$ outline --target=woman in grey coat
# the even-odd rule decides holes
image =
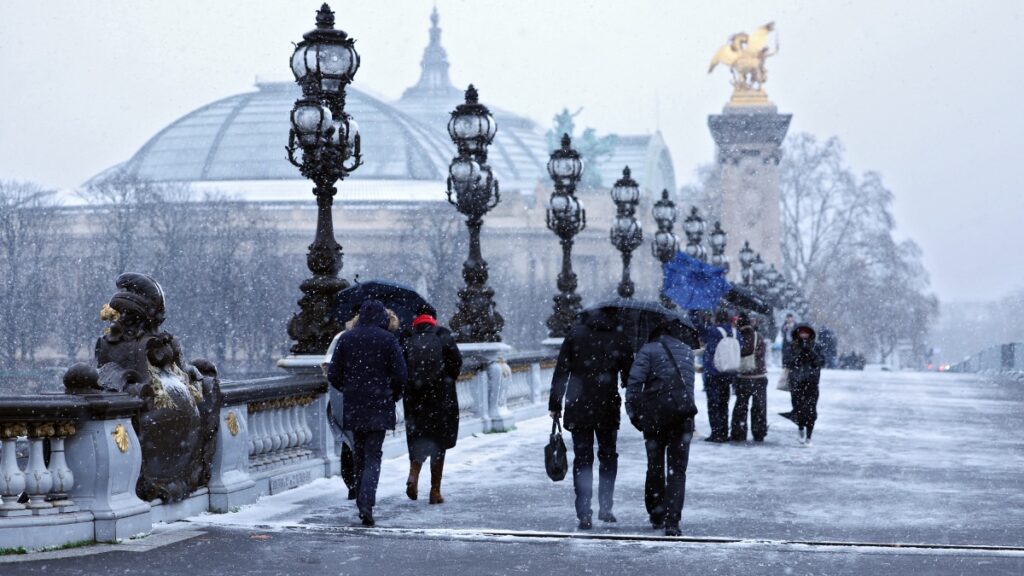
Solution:
[[[645,489],[645,502],[653,528],[664,528],[667,536],[677,536],[681,534],[679,526],[684,500],[689,447],[694,429],[694,417],[698,411],[694,401],[694,358],[692,349],[683,342],[683,325],[676,320],[659,325],[650,335],[649,342],[640,349],[632,365],[626,392],[626,410],[631,422],[644,435],[648,461]]]

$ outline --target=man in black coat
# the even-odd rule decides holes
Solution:
[[[410,471],[407,483],[407,496],[414,501],[418,498],[418,478],[423,464],[430,458],[431,486],[429,504],[440,504],[444,502],[440,489],[446,451],[456,445],[459,425],[459,407],[456,386],[463,362],[461,354],[449,330],[436,324],[436,309],[425,304],[418,312],[411,329],[402,334],[401,343],[408,370],[408,379],[404,400],[405,425],[410,461]]]
[[[681,535],[679,525],[685,497],[686,471],[697,409],[694,399],[694,355],[692,349],[683,342],[683,326],[677,321],[661,323],[651,334],[648,343],[641,348],[631,367],[626,395],[626,411],[632,423],[644,436],[648,462],[645,489],[645,503],[653,528],[664,528],[667,536]]]
[[[596,436],[598,446],[599,474],[599,519],[606,522],[616,522],[612,513],[614,486],[617,469],[617,456],[616,444],[620,418],[621,398],[618,391],[620,381],[625,385],[633,358],[632,346],[620,328],[612,310],[585,311],[580,322],[575,325],[563,342],[554,372],[549,400],[549,408],[552,418],[561,418],[563,396],[565,400],[564,427],[572,433],[574,454],[573,471],[575,495],[575,508],[581,530],[592,527],[592,509],[594,442]]]
[[[358,324],[339,337],[328,371],[328,383],[343,393],[343,428],[353,433],[353,453],[357,483],[357,505],[362,523],[367,526],[374,526],[372,512],[381,469],[382,447],[386,430],[396,428],[395,404],[401,397],[406,381],[406,366],[397,337],[386,329],[387,317],[383,304],[375,299],[362,302]]]

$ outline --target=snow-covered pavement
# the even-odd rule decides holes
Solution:
[[[607,573],[601,563],[619,560],[622,546],[641,546],[644,556],[622,561],[621,568],[658,568],[657,559],[687,558],[713,566],[722,555],[761,569],[753,572],[778,573],[779,566],[804,566],[800,573],[859,573],[884,569],[889,573],[1024,572],[1024,386],[963,375],[874,372],[825,372],[813,448],[798,443],[795,426],[776,414],[788,409],[788,394],[769,387],[769,436],[764,444],[711,444],[699,440],[709,432],[703,407],[691,453],[682,530],[691,543],[640,541],[662,533],[649,529],[642,496],[645,460],[641,436],[626,423],[619,436],[619,472],[615,502],[616,524],[596,523],[592,534],[625,537],[626,541],[580,540],[575,527],[570,479],[554,484],[544,474],[542,453],[551,424],[546,417],[520,423],[514,432],[465,438],[449,453],[444,488],[446,504],[431,507],[425,500],[429,474],[421,476],[421,499],[413,503],[404,494],[407,463],[404,457],[385,461],[376,511],[379,530],[358,529],[354,503],[344,500],[341,479],[323,480],[261,501],[237,512],[191,518],[187,529],[208,531],[211,541],[239,541],[239,548],[216,549],[225,561],[243,562],[256,532],[266,535],[264,554],[292,554],[297,542],[318,542],[325,555],[341,554],[331,543],[376,559],[395,573],[416,572],[401,559],[436,552],[443,563],[457,557],[477,558],[482,566],[514,567],[499,560],[507,556],[535,569],[531,554],[559,556],[585,550],[597,550],[579,572]],[[955,550],[815,546],[814,542],[954,545]],[[969,545],[1005,546],[1012,550],[997,552],[971,551]],[[713,544],[714,537],[743,542]],[[563,566],[564,557],[542,566]],[[523,543],[540,542],[534,552]],[[196,546],[185,542],[168,548]]]

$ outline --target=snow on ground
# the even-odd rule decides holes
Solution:
[[[1021,385],[950,373],[825,372],[813,448],[798,443],[795,426],[776,414],[789,409],[789,394],[774,389],[775,373],[769,387],[769,433],[765,444],[710,444],[700,440],[709,433],[703,406],[692,447],[682,528],[685,535],[752,539],[1024,545],[1024,436],[1024,392]],[[421,474],[419,502],[410,501],[404,495],[408,465],[405,457],[385,460],[375,513],[381,527],[417,529],[575,531],[571,479],[554,484],[544,474],[542,453],[550,430],[548,417],[521,422],[512,433],[481,435],[461,440],[449,453],[443,489],[447,502],[437,507],[426,504],[430,473]],[[354,503],[345,500],[341,480],[335,477],[267,498],[236,513],[195,517],[191,522],[211,525],[341,527],[357,524]],[[595,533],[652,535],[643,505],[645,461],[642,439],[623,417],[615,510],[618,524],[595,523]],[[698,405],[704,400],[698,386]]]

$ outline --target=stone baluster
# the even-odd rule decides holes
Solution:
[[[11,516],[30,515],[31,511],[18,501],[26,486],[26,479],[17,462],[16,449],[17,436],[27,435],[27,427],[23,424],[5,424],[0,425],[0,497],[2,501],[0,505],[0,517]]]
[[[249,446],[249,461],[253,462],[257,453],[258,439],[255,424],[256,415],[254,413],[251,406],[247,406],[247,422]]]
[[[300,408],[300,421],[303,438],[302,445],[307,446],[313,441],[314,435],[313,431],[309,423],[309,417],[310,407],[315,401],[315,397],[311,396],[304,399]]]
[[[263,402],[253,403],[253,429],[256,440],[256,451],[253,463],[256,466],[262,466],[266,464],[267,458],[267,454],[270,450],[271,442],[269,435],[267,423],[267,417],[268,413],[265,409],[266,403]]]
[[[298,427],[298,418],[297,413],[298,403],[298,399],[292,398],[286,401],[286,406],[283,411],[284,413],[282,417],[286,423],[287,435],[287,448],[289,456],[292,460],[297,460],[299,456],[300,433]]]
[[[53,482],[50,498],[52,505],[60,507],[64,512],[73,511],[68,508],[74,505],[68,494],[74,488],[74,476],[66,461],[65,452],[65,439],[75,434],[76,429],[73,423],[58,423],[55,428],[55,434],[50,441],[50,462],[49,469]]]
[[[52,475],[45,465],[43,445],[45,438],[55,435],[54,425],[47,423],[42,424],[34,424],[29,427],[29,458],[25,473],[26,483],[25,491],[29,499],[27,506],[35,514],[40,515],[58,512],[51,503],[47,501],[46,497],[53,485]]]
[[[281,462],[282,458],[281,450],[285,444],[286,439],[282,433],[282,428],[280,422],[280,401],[276,400],[269,403],[268,412],[271,446],[270,460],[275,463]]]

